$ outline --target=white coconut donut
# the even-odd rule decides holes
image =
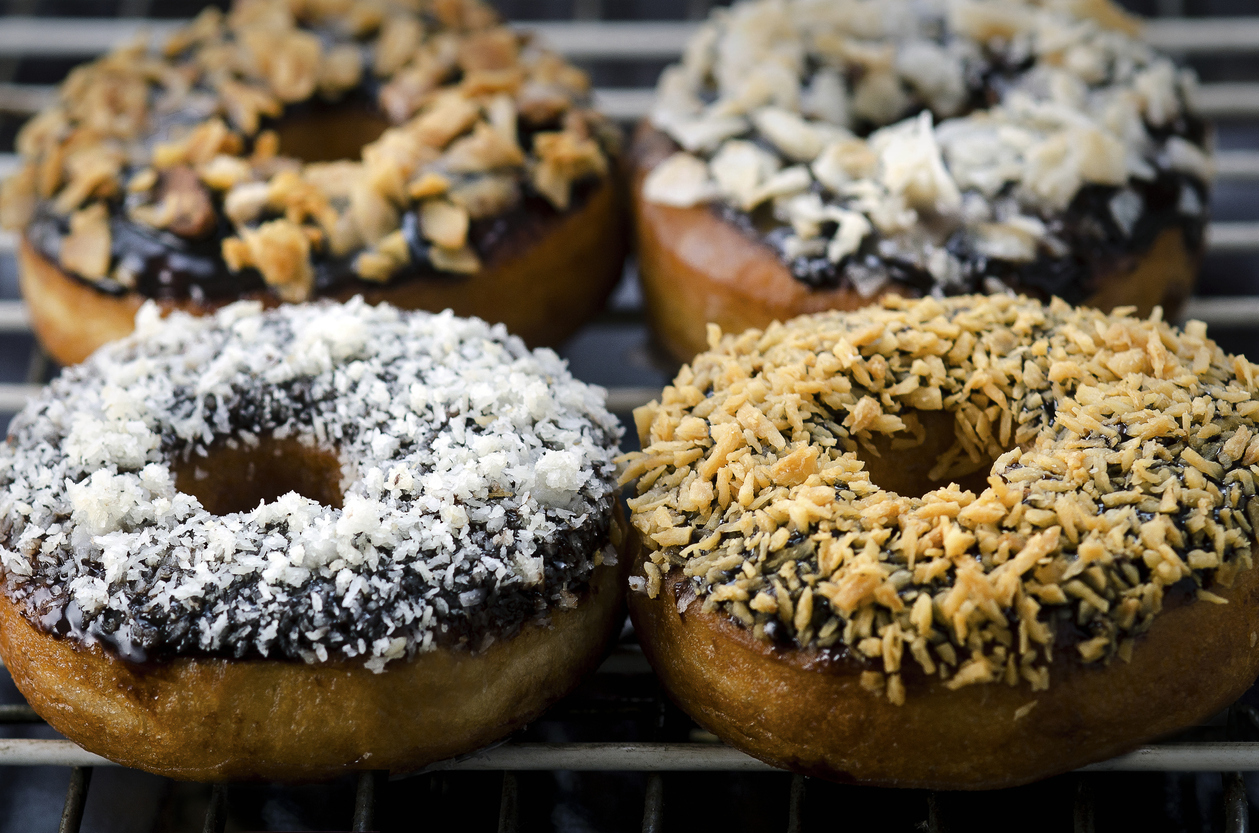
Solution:
[[[612,456],[621,431],[596,389],[574,380],[552,351],[530,352],[520,340],[482,322],[354,302],[285,307],[263,313],[257,303],[237,303],[206,319],[177,314],[162,321],[151,304],[138,319],[137,333],[66,372],[16,418],[0,457],[1,651],[21,690],[52,725],[82,745],[121,762],[181,777],[318,777],[351,765],[405,770],[486,743],[533,716],[595,663],[619,610]]]

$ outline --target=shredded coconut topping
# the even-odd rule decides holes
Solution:
[[[1212,175],[1205,147],[1183,137],[1194,131],[1190,100],[1195,78],[1133,37],[1137,24],[1108,1],[1042,0],[752,0],[716,11],[691,42],[682,61],[662,74],[650,121],[681,147],[646,176],[643,194],[647,200],[678,207],[714,202],[756,214],[756,226],[780,229],[769,239],[801,280],[814,283],[823,264],[860,266],[860,252],[918,270],[950,295],[966,290],[967,261],[988,258],[1024,265],[1040,255],[1061,257],[1071,232],[1046,224],[1089,187],[1123,189],[1124,211],[1142,213],[1141,193],[1161,177],[1183,175],[1167,187],[1200,192]],[[872,297],[896,272],[886,268],[853,284]],[[1133,238],[1133,224],[1120,218],[1119,230]]]
[[[619,423],[604,409],[602,390],[574,380],[553,351],[529,351],[518,338],[478,320],[367,306],[357,299],[349,303],[293,306],[262,312],[257,304],[237,303],[206,319],[177,313],[162,321],[151,304],[138,315],[136,335],[98,351],[86,364],[69,368],[15,419],[0,457],[0,552],[5,592],[43,629],[109,645],[130,660],[180,653],[299,658],[308,662],[356,658],[378,671],[389,660],[451,644],[480,648],[554,609],[574,606],[595,566],[616,556],[608,546]],[[269,436],[336,453],[341,463],[343,504],[338,510],[292,491],[244,512],[214,516],[193,496],[177,490],[171,465],[197,459],[220,442],[251,445]]]
[[[624,456],[621,480],[638,484],[630,506],[650,556],[636,588],[656,598],[664,581],[677,581],[761,639],[812,647],[862,666],[862,683],[899,704],[905,697],[904,675],[938,675],[951,688],[998,681],[1046,689],[1055,651],[1086,664],[1130,658],[1137,638],[1167,604],[1225,602],[1215,591],[1252,566],[1252,540],[1259,516],[1254,480],[1259,476],[1259,366],[1221,352],[1198,321],[1179,331],[1160,321],[1001,296],[963,296],[942,301],[887,299],[873,310],[805,316],[733,337],[713,333],[712,348],[683,369],[661,398],[634,412],[643,450]],[[950,414],[955,436],[927,478],[935,481],[922,497],[897,495],[872,482],[864,459],[891,453],[891,466],[922,454],[927,411]],[[995,460],[979,494],[946,482]]]

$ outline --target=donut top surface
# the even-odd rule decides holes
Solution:
[[[608,153],[616,144],[615,128],[585,107],[589,84],[584,74],[507,27],[480,0],[242,0],[226,15],[211,7],[155,52],[140,41],[75,70],[60,88],[57,102],[25,125],[16,143],[25,165],[0,190],[0,223],[27,230],[28,241],[65,270],[111,293],[137,290],[150,297],[200,300],[266,291],[290,302],[357,281],[379,283],[416,276],[443,279],[477,271],[511,229],[576,206],[608,171]]]
[[[177,314],[161,321],[150,304],[137,319],[137,334],[103,349],[82,365],[67,369],[15,419],[0,455],[0,553],[4,592],[46,631],[106,645],[127,660],[146,660],[181,654],[361,661],[378,671],[389,660],[444,646],[480,647],[554,611],[575,606],[595,565],[616,559],[609,541],[619,423],[603,408],[603,391],[574,380],[551,350],[529,351],[519,339],[481,321],[368,306],[358,302],[285,306],[265,313],[244,301],[203,319]],[[339,458],[343,498],[339,509],[291,491],[245,511],[216,515],[176,487],[173,465],[199,459],[220,444],[247,447],[265,439],[291,439]]]
[[[1141,650],[1139,638],[1165,605],[1222,603],[1216,591],[1252,565],[1252,540],[1259,516],[1254,480],[1259,476],[1259,366],[1221,352],[1198,321],[1179,331],[1165,323],[1004,296],[913,300],[890,299],[859,313],[821,314],[717,339],[653,402],[634,412],[643,450],[626,456],[622,482],[637,480],[637,495],[628,501],[650,557],[632,584],[654,598],[671,571],[679,570],[688,592],[767,642],[817,650],[822,658],[857,665],[864,685],[900,704],[912,676],[937,675],[951,688],[997,681],[1046,689],[1053,669],[1066,663],[1103,664]],[[954,426],[921,497],[891,493],[872,482],[865,463],[878,445],[894,467],[921,455],[931,411],[948,413]],[[953,473],[992,466],[979,494],[949,483]]]
[[[1011,282],[1079,302],[1092,293],[1083,260],[1142,252],[1162,228],[1181,227],[1192,244],[1200,243],[1211,164],[1205,150],[1205,129],[1189,108],[1194,77],[1134,38],[1135,22],[1104,0],[754,0],[716,11],[688,45],[682,62],[662,74],[650,122],[682,147],[647,175],[643,193],[648,201],[677,206],[709,205],[775,249],[797,279],[814,286],[848,285],[870,298],[892,279],[908,284],[923,294],[999,291]]]

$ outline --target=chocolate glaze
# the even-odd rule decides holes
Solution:
[[[43,580],[29,584],[24,603],[28,620],[45,632],[83,644],[98,643],[132,665],[164,662],[179,657],[288,660],[299,661],[299,634],[328,627],[326,640],[331,649],[363,640],[369,643],[387,634],[385,606],[369,597],[360,611],[350,611],[338,604],[333,580],[316,576],[293,592],[293,597],[317,595],[326,600],[320,612],[291,608],[280,617],[275,650],[264,657],[255,647],[260,624],[247,610],[262,606],[257,578],[232,588],[246,604],[246,612],[229,624],[220,650],[206,650],[198,644],[195,633],[199,619],[156,606],[134,610],[129,628],[123,628],[123,614],[111,610],[87,621],[76,603],[65,599],[59,586]],[[563,587],[576,598],[585,598],[591,575],[583,569],[590,554],[607,544],[610,512],[603,513],[603,519],[552,541],[548,550],[538,553],[545,558],[545,590],[523,590],[518,587],[509,592],[494,592],[472,608],[464,608],[456,592],[430,585],[416,574],[406,575],[400,586],[401,593],[447,607],[451,618],[435,636],[434,643],[441,648],[482,648],[487,638],[508,639],[528,623],[544,618],[552,607],[547,597],[554,588]],[[496,551],[487,534],[481,543],[488,552]],[[165,562],[154,568],[154,572],[172,571],[173,567]]]
[[[1062,216],[1045,218],[1049,231],[1069,246],[1070,254],[1058,257],[1042,250],[1034,261],[1018,262],[993,259],[974,252],[965,231],[957,231],[945,243],[945,247],[962,263],[962,280],[944,288],[945,294],[956,295],[986,291],[985,280],[992,277],[1010,287],[1044,297],[1057,296],[1073,304],[1081,304],[1097,290],[1096,277],[1145,252],[1161,232],[1169,228],[1180,228],[1190,252],[1202,252],[1207,217],[1204,209],[1194,216],[1180,212],[1183,192],[1191,191],[1201,207],[1207,204],[1207,185],[1197,178],[1180,173],[1162,172],[1152,181],[1131,180],[1128,186],[1143,199],[1143,209],[1129,236],[1119,227],[1108,206],[1119,187],[1090,185],[1082,188]],[[858,251],[833,264],[825,255],[799,257],[785,262],[796,279],[817,290],[853,286],[852,271],[860,269],[887,276],[913,296],[927,295],[938,282],[928,271],[909,261],[885,257],[879,251],[880,236],[877,231],[867,235]],[[713,203],[710,210],[780,256],[782,241],[793,233],[791,227],[773,219],[769,205],[749,213],[725,203]],[[823,234],[833,233],[833,228],[823,228]]]
[[[96,282],[74,275],[76,279],[108,295],[121,296],[132,290],[156,300],[222,301],[268,290],[259,272],[252,268],[231,272],[221,257],[221,242],[235,231],[222,215],[215,231],[205,238],[191,240],[126,219],[116,205],[111,213],[111,255],[114,266],[123,266],[136,278],[133,289],[109,277]],[[468,242],[486,264],[510,257],[513,252],[541,237],[562,213],[534,191],[526,191],[520,203],[502,215],[470,222]],[[337,258],[326,252],[312,251],[315,296],[360,288],[364,290],[380,288],[381,283],[363,280],[352,270],[353,256]],[[389,285],[415,280],[462,281],[466,276],[436,270],[428,256],[428,246],[420,237],[415,210],[403,214],[402,227],[413,260],[390,278]],[[50,261],[57,262],[63,237],[69,233],[69,217],[55,214],[48,206],[41,206],[27,229],[27,238],[34,249]],[[574,184],[570,211],[581,209],[602,181],[590,178]]]

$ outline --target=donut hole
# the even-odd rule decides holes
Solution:
[[[176,489],[196,497],[209,512],[219,516],[252,511],[262,502],[269,503],[292,491],[327,506],[341,509],[343,496],[341,486],[341,463],[335,452],[304,444],[293,438],[278,439],[264,435],[254,446],[238,440],[217,442],[209,448],[206,455],[191,455],[173,466]]]
[[[916,498],[953,483],[978,495],[988,486],[987,480],[996,457],[983,454],[977,462],[963,453],[957,454],[946,475],[935,480],[930,476],[937,464],[957,443],[955,418],[952,412],[906,410],[899,415],[911,426],[915,420],[921,427],[921,443],[915,431],[901,432],[894,435],[872,434],[868,447],[859,444],[857,456],[864,464],[873,484],[902,496]]]
[[[271,128],[278,136],[280,154],[309,163],[329,162],[360,159],[363,147],[379,138],[391,125],[383,113],[360,101],[326,102],[315,100],[296,108],[290,108]]]

